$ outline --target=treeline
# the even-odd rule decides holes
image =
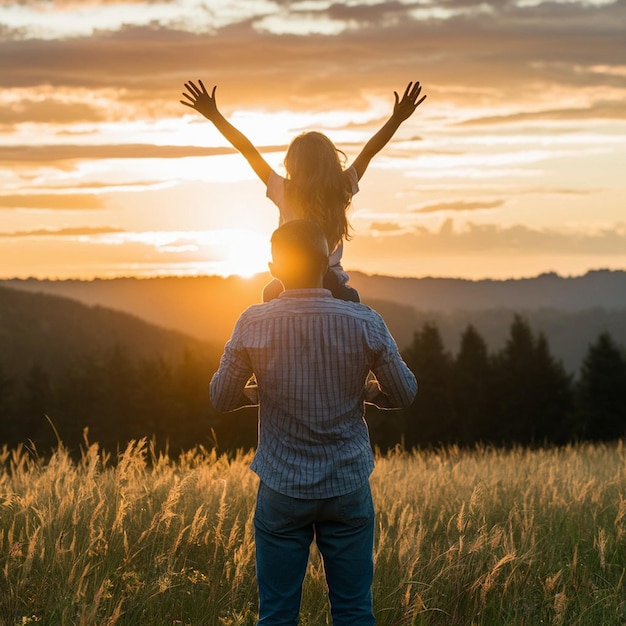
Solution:
[[[437,325],[425,322],[402,354],[419,381],[419,394],[411,407],[401,412],[378,411],[369,406],[367,416],[374,445],[386,450],[401,442],[407,447],[456,443],[463,446],[486,442],[502,445],[562,444],[574,440],[612,440],[626,435],[626,354],[608,333],[601,333],[588,349],[577,378],[570,375],[551,354],[545,335],[534,332],[523,317],[515,316],[505,346],[491,354],[484,339],[471,324],[464,330],[456,356],[445,350]],[[226,414],[217,413],[210,405],[207,385],[218,364],[218,356],[208,351],[186,349],[179,357],[133,357],[119,346],[111,351],[73,360],[63,371],[50,371],[35,363],[24,377],[13,378],[6,365],[0,367],[0,442],[13,447],[21,443],[34,447],[42,454],[57,446],[57,436],[72,450],[78,451],[83,441],[83,430],[88,427],[88,437],[113,453],[130,439],[153,438],[158,448],[174,453],[201,444],[227,450],[253,447],[256,441],[256,409]]]
[[[445,350],[437,326],[427,323],[414,335],[413,342],[402,354],[419,381],[419,391],[413,406],[403,412],[400,428],[407,447],[444,443],[472,445],[478,442],[531,445],[544,444],[559,444],[579,440],[605,441],[623,437],[626,433],[626,403],[623,395],[626,388],[626,352],[604,331],[588,348],[576,379],[567,373],[561,362],[551,355],[547,339],[542,333],[535,333],[523,317],[518,315],[513,319],[505,346],[495,353],[489,353],[486,343],[473,326],[469,325],[462,335],[458,352],[454,357]]]
[[[108,352],[77,359],[63,371],[50,372],[36,363],[22,380],[13,380],[5,368],[0,367],[0,442],[13,447],[21,443],[34,447],[41,455],[56,447],[59,439],[71,450],[77,452],[84,441],[84,428],[88,429],[89,440],[112,452],[124,447],[129,440],[145,437],[155,441],[157,448],[175,453],[201,445],[214,446],[215,428],[219,428],[223,417],[211,407],[208,395],[208,385],[211,372],[217,368],[217,358],[203,351],[186,349],[178,359],[158,357],[133,359],[124,349],[117,347]],[[229,446],[238,444],[225,436],[224,443]]]

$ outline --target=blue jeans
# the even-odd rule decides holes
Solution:
[[[331,609],[333,626],[371,626],[375,624],[372,606],[374,512],[369,482],[354,493],[332,498],[312,500],[294,498],[279,493],[260,483],[254,518],[257,578],[259,595],[259,619],[257,624],[261,626],[296,626],[298,622],[303,584],[309,556],[309,548],[314,538],[323,559]]]

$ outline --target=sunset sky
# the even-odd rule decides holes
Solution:
[[[279,173],[287,144],[296,134],[312,128],[324,132],[352,159],[392,112],[394,90],[402,92],[408,80],[420,80],[428,97],[367,170],[349,213],[354,237],[345,247],[344,266],[350,270],[404,276],[453,276],[477,279],[533,276],[547,271],[576,276],[597,268],[626,269],[626,0],[347,0],[2,0],[0,11],[0,277],[89,278],[93,276],[250,273],[265,270],[269,252],[267,241],[277,222],[277,211],[244,159],[233,151],[208,121],[179,102],[185,80],[201,78],[207,86],[218,85],[217,100],[222,112],[256,144]]]

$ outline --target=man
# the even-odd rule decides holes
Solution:
[[[374,514],[369,479],[375,462],[364,417],[365,400],[383,408],[401,408],[411,404],[417,389],[415,378],[401,358],[396,345],[380,315],[364,305],[335,299],[322,286],[328,263],[328,245],[320,226],[300,219],[283,224],[272,236],[271,274],[282,282],[285,289],[274,301],[249,307],[239,318],[210,386],[211,400],[219,411],[229,411],[251,404],[250,398],[258,393],[259,415],[259,441],[251,467],[260,477],[254,520],[259,607],[259,625],[297,625],[302,589],[311,544],[314,538],[323,559],[334,626],[369,626],[375,623],[372,606]],[[253,373],[258,386],[245,386]]]

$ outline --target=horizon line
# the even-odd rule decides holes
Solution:
[[[235,273],[225,274],[191,274],[187,273],[175,274],[143,274],[95,275],[90,277],[70,276],[66,277],[18,276],[0,276],[0,282],[19,281],[58,282],[87,282],[125,280],[201,279],[237,279],[243,281],[252,281],[259,278],[270,276],[269,272],[258,272],[248,275],[243,275]],[[612,273],[626,273],[626,267],[617,269],[605,267],[587,269],[584,273],[576,274],[563,274],[553,270],[549,270],[532,275],[514,277],[496,278],[487,276],[480,278],[471,278],[459,276],[435,276],[431,275],[415,276],[371,273],[360,270],[348,270],[349,276],[358,275],[369,278],[380,278],[402,280],[429,280],[477,282],[499,282],[533,280],[548,277],[554,277],[565,280],[570,279],[583,278],[591,274]]]

